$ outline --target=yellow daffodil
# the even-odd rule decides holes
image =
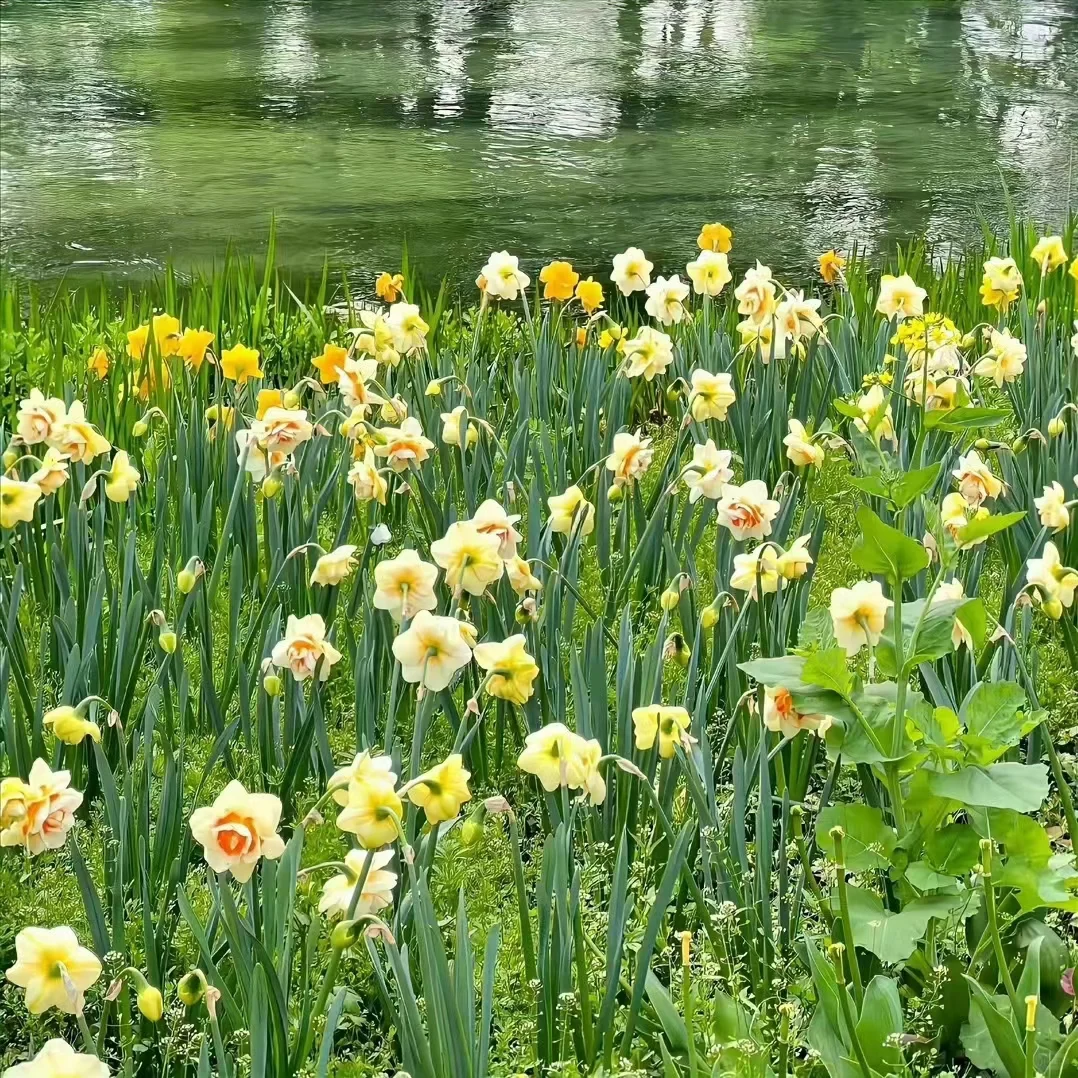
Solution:
[[[250,348],[242,344],[238,344],[233,347],[223,350],[220,357],[220,364],[223,375],[227,379],[243,386],[251,378],[261,378],[265,375],[260,366],[260,354],[256,349]]]
[[[843,271],[846,265],[846,259],[833,249],[818,256],[818,263],[820,275],[827,285],[833,285],[841,279]]]
[[[392,757],[385,755],[373,756],[368,749],[356,754],[350,765],[336,771],[330,779],[328,786],[336,803],[344,807],[348,802],[348,787],[353,783],[385,787],[392,791],[396,787],[397,776],[393,769]]]
[[[728,408],[736,402],[736,395],[732,383],[732,376],[728,373],[715,374],[702,369],[692,371],[689,402],[692,418],[699,423],[711,419],[726,421]]]
[[[520,292],[526,290],[530,282],[529,276],[520,270],[517,257],[505,251],[492,253],[477,279],[477,285],[488,297],[510,301],[516,300]]]
[[[1047,541],[1044,546],[1041,557],[1027,559],[1027,584],[1037,589],[1046,607],[1051,603],[1057,604],[1060,614],[1051,614],[1058,619],[1063,608],[1070,608],[1074,602],[1075,592],[1078,587],[1078,571],[1063,565],[1058,549],[1053,542]]]
[[[702,251],[727,254],[731,249],[733,233],[727,226],[721,223],[716,222],[703,225],[697,239],[697,246]]]
[[[642,326],[635,337],[624,341],[625,366],[623,370],[626,377],[642,377],[650,383],[657,376],[664,373],[673,360],[672,341],[666,333],[649,326]]]
[[[1009,329],[992,330],[990,351],[978,361],[973,370],[974,374],[991,378],[1001,388],[1006,383],[1014,382],[1023,372],[1027,356],[1027,350],[1023,342],[1012,336]]]
[[[887,612],[895,604],[883,595],[882,587],[878,580],[859,581],[851,588],[839,587],[832,591],[829,608],[836,642],[851,656],[856,654],[866,643],[873,647],[877,645],[884,629]]]
[[[396,637],[392,645],[393,654],[401,664],[401,675],[406,682],[419,684],[432,691],[440,691],[448,686],[456,672],[470,661],[471,649],[461,632],[460,623],[453,618],[433,615],[427,610],[421,608],[412,620],[407,630]]]
[[[464,405],[455,407],[451,412],[441,414],[441,419],[443,424],[441,437],[444,444],[460,447],[461,441],[461,424],[462,418],[467,410]],[[468,422],[465,438],[466,444],[469,448],[477,442],[479,435],[478,429],[474,423]]]
[[[53,494],[65,484],[69,477],[69,461],[55,449],[50,447],[46,451],[41,460],[38,467],[30,477],[29,482],[39,487],[43,496]]]
[[[1070,520],[1069,512],[1066,506],[1066,498],[1064,489],[1059,482],[1054,481],[1049,485],[1044,486],[1042,496],[1034,499],[1034,504],[1038,511],[1040,523],[1043,527],[1055,532],[1061,531],[1068,527]]]
[[[198,808],[191,814],[190,825],[193,838],[202,845],[206,862],[217,873],[228,872],[243,884],[250,879],[260,858],[277,859],[284,853],[285,845],[277,831],[282,809],[281,800],[272,794],[250,792],[237,780],[231,780],[211,805]]]
[[[340,372],[348,355],[347,350],[339,345],[328,341],[320,354],[312,359],[312,364],[317,370],[322,384],[333,384],[339,380]]]
[[[426,348],[426,336],[429,331],[429,324],[421,317],[419,306],[401,302],[393,304],[389,312],[387,324],[392,337],[395,351],[403,355],[412,355]]]
[[[542,582],[532,573],[529,563],[519,556],[513,556],[505,562],[506,575],[512,588],[517,595],[522,597],[529,592],[536,592],[542,589]]]
[[[724,487],[717,508],[717,515],[720,524],[728,528],[736,540],[743,541],[750,538],[761,539],[771,535],[772,523],[780,508],[780,502],[770,498],[766,483],[760,480],[750,480],[739,486],[729,484]]]
[[[933,595],[931,605],[935,605],[946,602],[965,599],[964,585],[956,577],[949,581],[941,582]],[[956,616],[952,628],[952,645],[956,650],[961,646],[965,645],[971,652],[973,648],[973,641],[972,636],[960,620]]]
[[[875,384],[857,400],[857,407],[861,414],[860,418],[854,420],[855,427],[863,433],[871,437],[878,444],[885,438],[894,439],[893,413],[888,396],[881,385]]]
[[[544,285],[543,298],[550,300],[567,301],[573,297],[575,287],[580,279],[570,263],[563,261],[554,261],[543,267],[540,272],[539,279]]]
[[[368,850],[376,849],[394,841],[400,833],[400,821],[403,814],[403,806],[400,798],[391,785],[383,782],[351,781],[347,791],[347,802],[337,817],[337,828],[355,835],[362,846]]]
[[[116,450],[110,468],[105,477],[105,492],[108,499],[113,502],[120,503],[127,502],[137,488],[141,477],[139,472],[130,462],[128,454],[122,450]]]
[[[6,972],[7,981],[25,990],[25,1005],[31,1014],[38,1015],[55,1008],[66,1014],[81,1014],[84,1007],[84,992],[98,980],[102,970],[101,962],[93,952],[80,945],[74,930],[67,926],[54,928],[28,927],[19,932],[15,939],[16,962]]]
[[[361,502],[374,500],[385,506],[388,487],[387,481],[378,472],[372,448],[368,445],[364,451],[364,456],[353,463],[348,473],[348,481],[352,485],[356,499]]]
[[[875,309],[879,313],[888,318],[903,319],[922,315],[924,301],[927,297],[927,291],[917,285],[907,273],[899,276],[885,274],[881,277],[880,290]]]
[[[422,427],[418,419],[408,416],[402,422],[399,428],[387,427],[379,429],[378,434],[382,440],[374,446],[374,455],[386,458],[390,468],[395,472],[402,472],[412,463],[418,464],[428,459],[430,451],[436,445],[424,436]]]
[[[624,352],[625,335],[625,331],[622,327],[615,324],[610,324],[600,333],[599,340],[599,345],[600,349],[605,350],[616,344],[619,352]]]
[[[699,295],[714,297],[719,295],[732,278],[726,255],[709,249],[702,249],[698,257],[686,264],[686,271],[692,283],[694,291]]]
[[[574,789],[588,789],[586,784],[592,773],[598,778],[597,758],[593,760],[586,741],[561,723],[555,722],[527,735],[524,748],[518,759],[518,767],[526,773],[536,776],[545,790],[550,793],[562,786]],[[601,795],[597,800],[593,796],[593,804],[603,800]]]
[[[758,598],[758,592],[765,594],[775,594],[785,582],[779,570],[779,556],[773,544],[767,543],[756,547],[752,551],[734,555],[730,586],[734,589],[747,592],[753,600]]]
[[[179,319],[165,313],[152,317],[152,331],[157,347],[158,355],[163,358],[176,354],[180,331]],[[127,334],[128,342],[128,354],[138,361],[144,358],[151,329],[150,324],[144,324]]]
[[[274,647],[271,653],[272,663],[279,668],[288,668],[296,681],[302,681],[313,676],[321,659],[319,680],[326,681],[330,675],[332,666],[341,659],[342,655],[326,638],[325,622],[320,614],[311,614],[303,617],[289,616],[284,636]]]
[[[358,548],[354,545],[344,544],[319,557],[310,578],[310,585],[333,586],[338,585],[350,575],[356,564],[354,557]]]
[[[1002,258],[993,256],[985,262],[980,294],[984,305],[1004,312],[1016,300],[1023,285],[1022,276],[1013,257]]]
[[[348,872],[335,875],[324,884],[319,904],[319,911],[329,917],[344,916],[350,908],[356,886],[366,867],[366,874],[362,888],[354,909],[354,916],[376,913],[391,905],[398,878],[397,874],[386,867],[395,856],[391,849],[374,852],[349,851],[343,860]]]
[[[636,247],[630,247],[614,257],[611,279],[625,297],[637,291],[645,290],[651,283],[650,274],[654,264],[645,256],[643,251]]]
[[[196,374],[200,370],[205,360],[207,351],[214,338],[214,334],[210,331],[203,329],[195,329],[187,327],[176,344],[175,350],[176,354],[181,357],[186,367]]]
[[[1066,263],[1068,257],[1060,235],[1054,235],[1040,238],[1030,252],[1030,258],[1040,266],[1042,276]]]
[[[533,683],[540,671],[533,658],[526,650],[526,638],[520,634],[516,634],[499,643],[490,642],[478,644],[473,651],[476,664],[488,672],[487,691],[493,696],[521,705],[533,694]]]
[[[21,846],[33,857],[46,850],[57,849],[63,845],[67,834],[74,823],[74,813],[83,801],[83,793],[70,788],[70,773],[66,771],[53,772],[44,760],[38,758],[32,766],[26,783],[21,784],[16,801],[11,800],[11,789],[4,790],[7,799],[0,814],[4,818],[3,830],[0,834],[0,847]],[[12,812],[12,806],[18,804],[18,812]]]
[[[84,718],[77,709],[69,705],[61,705],[46,712],[42,720],[44,725],[51,726],[55,735],[60,741],[73,745],[80,744],[87,736],[97,743],[101,741],[100,727],[95,723]]]
[[[452,753],[446,760],[425,772],[409,784],[408,795],[410,801],[424,810],[427,822],[432,827],[440,823],[454,818],[459,814],[461,806],[472,798],[468,783],[470,772],[464,768],[461,753]]]
[[[602,285],[591,277],[578,281],[575,290],[575,294],[586,314],[590,315],[603,306],[604,296]]]
[[[822,737],[833,721],[830,716],[819,714],[799,712],[796,708],[789,690],[781,687],[767,687],[765,691],[763,721],[766,728],[774,732],[780,732],[785,739],[790,740],[803,730]]]
[[[399,273],[391,274],[383,270],[377,277],[375,283],[375,292],[378,298],[389,305],[397,301],[404,288],[404,276]]]
[[[729,450],[719,450],[712,439],[708,439],[704,444],[694,444],[692,461],[684,468],[683,479],[689,493],[689,501],[692,505],[702,497],[706,497],[717,502],[722,495],[723,489],[729,482],[733,475],[731,468],[732,454]]]
[[[32,482],[25,482],[9,478],[5,475],[0,477],[0,528],[11,529],[21,522],[29,523],[33,520],[35,505],[42,495],[41,487]]]
[[[71,405],[62,419],[52,430],[47,439],[47,443],[72,462],[88,463],[111,449],[111,443],[90,423],[86,420],[82,403],[76,400]]]
[[[500,552],[500,541],[497,535],[479,531],[475,525],[468,521],[459,521],[450,525],[445,536],[431,544],[430,551],[433,560],[445,570],[446,583],[458,594],[462,590],[472,595],[482,595],[488,586],[501,578],[504,567]]]
[[[580,525],[580,533],[582,537],[590,535],[594,528],[595,507],[588,501],[578,486],[572,484],[563,494],[551,496],[547,499],[550,512],[550,528],[553,533],[569,535],[573,530],[575,517],[579,509],[582,515],[582,521]]]
[[[636,433],[622,432],[615,434],[612,445],[612,450],[606,461],[606,467],[613,475],[615,485],[619,486],[632,483],[645,473],[650,465],[654,452],[650,447],[651,438],[642,438],[639,429]]]
[[[414,549],[404,549],[395,558],[383,560],[375,566],[374,573],[376,588],[372,601],[375,608],[388,611],[393,619],[398,622],[412,618],[421,610],[433,610],[438,606],[434,588],[438,574],[437,567],[422,560]]]
[[[648,751],[654,746],[657,736],[659,744],[659,756],[664,759],[674,758],[676,746],[680,741],[682,732],[688,729],[691,719],[685,708],[674,706],[650,705],[652,706],[635,708],[632,713],[636,748],[641,751]]]
[[[972,519],[982,519],[989,516],[989,510],[983,506],[975,510],[970,507],[961,493],[953,492],[945,497],[941,505],[941,523],[944,529],[962,550],[986,542],[987,536],[983,535],[971,541],[966,541],[961,538],[962,531]]]
[[[211,439],[216,437],[218,423],[226,430],[231,430],[234,424],[235,410],[227,405],[212,405],[205,410],[204,417],[209,425],[209,434]]]
[[[968,453],[960,457],[957,468],[953,470],[952,474],[959,484],[959,491],[969,506],[975,509],[980,507],[985,500],[995,499],[1003,491],[1003,482],[996,477],[982,460],[976,449],[971,449]]]
[[[110,366],[110,360],[107,352],[104,348],[98,347],[91,355],[87,364],[87,371],[96,375],[99,380],[103,380],[106,376]]]
[[[779,555],[776,565],[777,570],[782,578],[787,581],[799,579],[806,573],[813,560],[808,549],[809,535],[802,535],[797,538],[792,545]]]
[[[783,441],[786,446],[786,457],[797,467],[822,467],[825,457],[824,450],[822,446],[812,441],[804,425],[798,420],[791,417],[788,421],[788,432]]]

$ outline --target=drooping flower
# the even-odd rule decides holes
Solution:
[[[857,408],[861,414],[860,418],[854,419],[854,426],[860,431],[873,439],[878,444],[885,438],[893,440],[895,436],[892,409],[882,384],[876,383],[857,400]]]
[[[992,330],[990,351],[974,366],[974,374],[991,378],[1000,389],[1006,383],[1014,382],[1023,372],[1027,356],[1027,349],[1023,342],[1012,336],[1008,328],[1001,330]]]
[[[629,378],[642,376],[648,382],[664,372],[673,360],[673,352],[671,339],[666,333],[649,326],[643,326],[633,338],[624,341],[623,353],[625,358],[624,374]]]
[[[514,556],[505,562],[506,575],[512,588],[518,596],[523,597],[526,593],[542,590],[542,583],[532,572],[529,563],[519,556]]]
[[[87,363],[87,371],[96,375],[99,380],[103,380],[108,373],[110,366],[110,359],[107,351],[102,347],[97,347],[91,355]]]
[[[408,784],[408,798],[414,804],[423,808],[428,824],[433,827],[442,822],[455,818],[459,813],[462,805],[472,798],[471,792],[468,786],[469,772],[463,765],[461,753],[453,753],[442,762],[427,771]]]
[[[476,283],[480,290],[493,298],[514,301],[520,292],[527,289],[530,283],[530,277],[519,269],[517,257],[505,251],[492,253],[481,271]]]
[[[594,528],[595,506],[587,500],[579,487],[573,484],[562,494],[548,497],[547,501],[550,512],[550,528],[553,533],[569,535],[573,531],[575,518],[579,509],[581,515],[580,532],[581,538],[590,535]]]
[[[203,329],[195,329],[188,327],[176,343],[175,348],[175,353],[182,358],[184,365],[193,372],[197,373],[205,360],[207,351],[214,338],[214,334],[210,331]]]
[[[403,355],[413,355],[426,347],[426,336],[429,330],[429,325],[421,316],[419,306],[399,301],[390,307],[387,322],[397,352]]]
[[[639,430],[633,433],[623,431],[615,434],[612,445],[612,450],[606,461],[606,467],[613,475],[615,485],[630,484],[644,474],[650,465],[654,452],[650,447],[651,438],[642,438]]]
[[[717,508],[719,523],[728,528],[736,540],[743,541],[750,538],[761,539],[771,534],[772,523],[780,507],[780,502],[770,498],[766,483],[761,480],[750,480],[740,486],[728,484],[724,487]]]
[[[422,609],[416,613],[407,630],[396,637],[392,645],[393,654],[401,664],[402,676],[407,683],[419,684],[432,691],[439,691],[448,687],[456,672],[467,664],[471,657],[471,648],[462,635],[460,624],[455,618],[432,615],[428,610]]]
[[[550,300],[567,301],[573,297],[575,287],[580,278],[568,261],[553,261],[542,268],[539,275],[540,282],[544,284],[543,298]]]
[[[412,462],[418,464],[428,459],[430,450],[435,448],[435,443],[425,437],[420,421],[413,417],[405,417],[399,428],[389,427],[380,428],[378,434],[384,440],[374,446],[374,455],[385,457],[390,468],[395,472],[404,472]]]
[[[336,803],[344,807],[348,802],[348,787],[353,783],[384,787],[392,790],[396,787],[397,776],[393,769],[393,761],[389,755],[372,756],[369,750],[364,750],[355,756],[351,764],[337,770],[329,780],[328,786]]]
[[[445,536],[431,544],[430,551],[433,560],[445,570],[446,583],[456,592],[465,591],[472,595],[482,595],[488,586],[500,578],[504,569],[500,552],[500,541],[497,535],[480,531],[471,521],[458,521],[450,525]]]
[[[13,528],[20,522],[30,523],[33,519],[36,504],[43,494],[41,488],[33,482],[25,482],[9,478],[5,475],[0,475],[0,527],[7,529]]]
[[[576,298],[580,301],[582,308],[586,314],[590,315],[602,307],[604,300],[602,284],[589,277],[578,282],[575,289]]]
[[[622,253],[614,256],[611,280],[625,297],[635,292],[647,289],[651,282],[650,273],[654,266],[639,247],[629,247]]]
[[[476,510],[471,522],[480,533],[493,535],[499,540],[499,555],[505,562],[517,556],[517,545],[523,538],[514,526],[520,519],[519,514],[508,514],[495,499],[486,499]]]
[[[806,534],[798,537],[790,546],[779,555],[776,567],[783,580],[788,581],[799,579],[806,573],[813,560],[808,548],[810,536]]]
[[[733,475],[730,465],[733,454],[728,450],[719,450],[712,439],[708,439],[703,445],[698,444],[694,445],[692,462],[684,469],[683,478],[689,493],[690,504],[694,504],[702,496],[718,502],[722,495],[723,489],[729,482]]]
[[[1034,504],[1038,511],[1040,523],[1044,527],[1056,532],[1063,530],[1069,525],[1070,519],[1069,512],[1065,505],[1066,499],[1064,488],[1059,482],[1055,481],[1044,487],[1042,496],[1034,499]]]
[[[1040,238],[1030,252],[1030,258],[1040,266],[1042,276],[1066,263],[1068,257],[1060,235],[1054,235]]]
[[[605,797],[606,787],[598,768],[601,751],[598,741],[594,739],[587,741],[558,721],[526,735],[524,748],[518,759],[518,767],[526,773],[536,776],[545,790],[550,793],[562,786],[572,789],[581,789],[590,799],[592,804],[600,804]]]
[[[899,276],[886,274],[881,277],[880,290],[876,305],[876,311],[888,318],[903,319],[923,315],[924,301],[927,297],[927,291],[919,286],[907,273]]]
[[[786,453],[787,458],[797,467],[822,467],[825,457],[823,446],[812,441],[804,425],[798,420],[792,417],[788,421],[788,432],[783,441],[787,448]]]
[[[105,492],[108,499],[116,503],[123,503],[128,501],[130,497],[136,490],[141,477],[139,472],[130,462],[127,452],[122,450],[116,450],[110,468],[105,478]]]
[[[340,372],[348,356],[348,350],[335,343],[327,342],[320,354],[312,359],[312,364],[318,371],[319,379],[322,384],[333,384],[339,380]]]
[[[1041,558],[1028,558],[1026,576],[1027,584],[1039,590],[1046,608],[1050,611],[1053,601],[1058,605],[1059,613],[1052,615],[1058,619],[1063,608],[1070,608],[1074,602],[1075,592],[1078,587],[1078,571],[1063,564],[1058,548],[1053,542],[1047,541],[1044,546]]]
[[[1003,491],[1003,484],[983,461],[976,449],[971,449],[968,453],[960,457],[958,465],[952,472],[953,477],[958,480],[959,490],[966,502],[973,508],[979,508],[987,499],[994,499]]]
[[[365,866],[369,863],[361,891],[354,909],[355,917],[375,913],[391,905],[398,875],[386,867],[392,861],[394,854],[392,848],[375,852],[363,852],[353,849],[346,854],[344,861],[348,872],[331,876],[324,885],[319,903],[319,911],[328,917],[343,916],[348,912],[354,893]]]
[[[645,311],[663,325],[681,323],[686,313],[684,302],[689,293],[689,286],[681,281],[677,274],[669,278],[660,277],[646,289],[647,299],[645,305]]]
[[[66,414],[53,428],[46,440],[48,445],[73,462],[89,463],[98,456],[111,450],[111,444],[94,426],[86,420],[82,403],[76,400],[71,405]]]
[[[54,928],[28,927],[20,931],[15,938],[16,961],[5,973],[8,981],[25,990],[25,1004],[30,1014],[39,1015],[54,1007],[66,1014],[81,1014],[85,1004],[84,992],[98,980],[102,970],[101,962],[93,952],[80,945],[73,929],[66,925]]]
[[[443,424],[441,437],[444,444],[459,447],[461,443],[461,428],[462,420],[467,410],[466,406],[459,405],[447,413],[441,413],[441,419]],[[465,442],[469,448],[477,442],[479,435],[478,427],[469,420],[466,425]]]
[[[64,401],[58,398],[47,398],[36,388],[31,390],[28,398],[20,402],[16,430],[17,437],[28,446],[51,440],[58,429],[64,422],[67,411]]]
[[[993,256],[984,263],[984,272],[980,292],[983,304],[1004,311],[1016,300],[1023,285],[1022,276],[1013,257],[1002,258]]]
[[[828,285],[833,285],[841,279],[843,271],[846,265],[846,259],[833,249],[818,256],[819,271],[822,278]]]
[[[412,618],[421,610],[434,610],[437,606],[437,599],[434,591],[438,570],[435,566],[422,560],[414,549],[404,549],[394,558],[381,561],[375,566],[374,573],[376,588],[372,601],[375,608],[388,611],[396,622]]]
[[[45,1043],[32,1060],[12,1066],[4,1071],[4,1078],[110,1078],[110,1068],[95,1055],[79,1053],[67,1042],[61,1038],[52,1038]]]
[[[657,737],[659,745],[659,756],[664,759],[674,758],[676,747],[682,736],[682,732],[688,729],[690,722],[690,716],[685,708],[677,706],[653,705],[635,708],[632,713],[636,748],[641,751],[648,751],[653,747]]]
[[[12,787],[5,791],[7,799],[0,812],[4,830],[0,833],[0,847],[21,846],[33,857],[46,850],[61,848],[74,822],[74,813],[82,803],[84,794],[70,787],[70,773],[64,770],[53,772],[44,760],[38,759],[32,764],[27,783],[21,783],[16,792],[18,796],[12,799]]]
[[[758,593],[775,594],[785,582],[779,570],[779,555],[773,543],[765,543],[757,546],[751,551],[735,555],[733,561],[733,570],[730,580],[730,586],[734,589],[747,592],[752,599],[758,599]]]
[[[377,277],[375,283],[375,292],[378,298],[389,305],[397,301],[404,287],[404,276],[400,273],[391,274],[383,270]]]
[[[855,655],[866,643],[873,647],[877,645],[884,629],[887,612],[894,604],[883,595],[882,587],[878,580],[859,581],[851,588],[839,587],[832,591],[829,608],[836,640],[849,656]]]
[[[962,581],[953,577],[952,580],[941,582],[933,595],[931,606],[946,602],[964,599],[965,595]],[[956,650],[964,644],[972,653],[973,647],[973,640],[969,631],[956,616],[952,629],[952,645]]]
[[[76,745],[82,742],[87,736],[97,743],[101,741],[100,727],[95,723],[84,718],[75,707],[68,705],[59,705],[45,713],[42,718],[43,725],[51,726],[57,739],[67,744]]]
[[[222,351],[220,359],[221,370],[225,378],[244,386],[249,379],[263,377],[264,373],[260,367],[260,354],[257,350],[238,343],[233,347]]]
[[[377,849],[393,841],[400,833],[400,820],[403,815],[403,806],[400,798],[391,785],[383,782],[369,782],[351,781],[347,789],[347,801],[337,818],[337,825],[339,829],[356,835],[359,842],[367,850]]]
[[[766,687],[765,692],[763,721],[766,728],[774,732],[780,732],[785,739],[790,740],[803,730],[822,736],[833,721],[830,716],[819,714],[798,712],[788,689],[780,687]]]
[[[29,478],[29,482],[35,485],[40,489],[43,496],[53,494],[67,482],[69,477],[69,461],[54,448],[49,447],[43,456],[37,469]]]
[[[354,461],[348,473],[348,481],[352,485],[357,501],[364,502],[373,500],[385,506],[388,487],[387,481],[378,472],[372,447],[367,445],[363,457]]]
[[[770,268],[757,261],[756,266],[747,270],[743,280],[735,290],[734,296],[738,301],[738,313],[744,316],[758,325],[768,320],[775,310],[776,304],[776,286],[771,274]]]
[[[237,881],[244,883],[250,879],[260,858],[277,859],[284,853],[285,845],[277,831],[282,809],[281,800],[274,795],[266,793],[248,792],[240,781],[233,779],[228,784],[211,805],[198,808],[191,815],[190,824],[192,835],[203,846],[205,861],[214,872],[230,872]]]
[[[696,294],[717,297],[732,279],[726,254],[703,248],[697,258],[686,265],[686,270]]]
[[[691,390],[689,398],[690,412],[694,421],[703,422],[709,419],[726,420],[728,410],[736,401],[736,394],[732,384],[732,375],[724,372],[717,374],[698,368],[691,373]]]
[[[728,227],[721,223],[716,222],[703,225],[697,239],[697,246],[703,252],[713,252],[725,254],[731,250],[733,233]]]
[[[334,586],[338,585],[350,575],[355,566],[355,553],[358,548],[354,545],[344,544],[319,557],[313,570],[310,579],[311,585]]]
[[[488,672],[487,691],[493,696],[521,705],[530,698],[534,690],[533,683],[540,671],[534,659],[526,650],[526,637],[521,634],[514,634],[502,642],[488,642],[477,644],[474,650],[474,657],[477,664]]]
[[[300,682],[313,676],[321,659],[319,681],[326,681],[330,675],[332,666],[341,659],[342,655],[326,638],[325,622],[320,614],[310,614],[303,617],[289,615],[284,636],[274,647],[271,654],[271,660],[276,667],[290,669],[295,680]]]

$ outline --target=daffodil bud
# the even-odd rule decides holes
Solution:
[[[1025,1028],[1027,1032],[1034,1032],[1036,1029],[1036,1020],[1039,1002],[1038,997],[1032,994],[1025,997],[1026,1012],[1025,1019]]]
[[[679,388],[675,385],[671,385],[665,392],[665,399],[668,407],[674,407],[677,403],[681,395]]]
[[[177,635],[173,630],[165,628],[159,633],[158,642],[160,647],[165,653],[170,655],[175,653],[178,645],[178,640]]]
[[[200,969],[195,969],[181,978],[177,986],[177,996],[184,1005],[188,1007],[196,1006],[201,1000],[206,990],[207,984],[205,976]]]
[[[12,448],[8,448],[3,454],[2,460],[3,468],[5,471],[11,468],[19,458],[18,452]]]
[[[163,998],[159,989],[147,983],[144,987],[139,990],[136,999],[138,1009],[145,1018],[154,1023],[160,1021],[163,1015]]]
[[[484,833],[484,821],[485,811],[477,811],[470,815],[461,828],[460,835],[460,841],[463,846],[468,847],[474,846],[482,840]]]
[[[975,441],[975,446],[979,451],[984,452],[990,448],[990,442],[984,438],[980,438]]]
[[[610,486],[607,493],[608,501],[611,503],[617,503],[621,501],[623,497],[623,491],[621,486],[615,484]]]
[[[1011,444],[1012,453],[1019,454],[1025,451],[1027,443],[1025,437],[1017,437]]]
[[[266,674],[263,680],[263,688],[269,697],[274,698],[280,695],[283,690],[283,682],[280,676],[276,672],[271,672]]]
[[[268,499],[272,499],[278,495],[283,487],[283,483],[276,473],[271,473],[264,478],[261,488],[263,495]]]
[[[190,594],[196,585],[197,581],[197,575],[191,568],[185,568],[177,574],[177,587],[180,592],[185,595]]]
[[[425,390],[425,395],[429,397],[439,397],[442,393],[442,388],[440,380],[436,379],[432,379],[428,384]]]
[[[660,597],[660,605],[663,610],[668,612],[673,611],[677,607],[679,600],[679,592],[675,589],[672,588],[664,590]]]
[[[663,655],[664,659],[671,661],[682,667],[687,667],[690,659],[690,651],[682,634],[676,632],[670,634],[664,644]]]
[[[1055,438],[1061,436],[1065,430],[1065,422],[1062,415],[1055,415],[1049,422],[1047,430],[1050,437]]]
[[[294,390],[286,390],[283,395],[283,402],[285,409],[294,410],[299,408],[301,403],[300,395]]]
[[[333,928],[330,939],[331,945],[335,950],[344,950],[354,945],[361,936],[362,927],[356,920],[343,920]]]
[[[708,605],[701,613],[701,627],[706,631],[711,630],[717,623],[719,619],[719,610],[713,605]]]
[[[148,423],[143,419],[139,419],[132,425],[132,435],[136,438],[141,438],[146,435],[148,428]]]
[[[1063,605],[1060,599],[1054,597],[1043,602],[1042,608],[1046,615],[1054,620],[1059,620],[1063,613]]]

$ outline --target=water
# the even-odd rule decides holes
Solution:
[[[555,254],[597,268],[630,242],[640,245],[662,266],[684,262],[702,220],[723,220],[735,229],[735,255],[788,266],[857,240],[876,249],[921,232],[949,244],[977,234],[979,212],[996,221],[1004,216],[1003,178],[1019,210],[1058,224],[1078,173],[1078,0],[294,0],[0,0],[0,255],[7,264],[41,277],[67,271],[140,275],[172,259],[182,267],[211,261],[230,239],[244,251],[262,248],[274,212],[282,261],[300,271],[317,270],[327,252],[334,264],[365,272],[397,266],[402,242],[430,272],[471,278],[491,248],[516,250],[530,269]]]

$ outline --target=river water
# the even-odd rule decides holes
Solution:
[[[301,272],[316,271],[327,253],[334,265],[365,273],[398,265],[402,243],[429,273],[470,278],[491,249],[510,248],[530,267],[554,255],[597,267],[630,242],[643,247],[660,266],[684,262],[702,220],[721,220],[734,227],[737,258],[760,257],[780,267],[807,263],[819,250],[858,242],[876,251],[920,232],[947,245],[978,235],[980,215],[997,222],[1005,215],[1005,186],[1019,211],[1058,225],[1078,176],[1078,0],[291,0],[1,0],[0,5],[0,259],[26,274],[146,274],[172,258],[181,268],[209,262],[231,241],[242,251],[259,251],[276,214],[281,261]]]

